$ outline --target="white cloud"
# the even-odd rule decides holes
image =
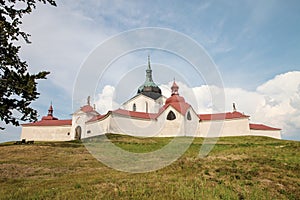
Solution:
[[[120,107],[120,106],[121,105],[114,101],[115,93],[115,89],[113,86],[107,85],[103,88],[102,93],[98,94],[96,101],[95,100],[96,110],[98,111],[102,114],[104,114],[111,110],[114,110]]]
[[[295,129],[300,128],[299,123],[300,125],[300,71],[294,71],[278,75],[273,79],[268,81],[257,88],[257,93],[263,95],[265,99],[265,104],[261,106],[260,111],[256,113],[255,120],[268,121],[272,124],[283,128],[283,132],[290,135],[290,130],[295,132]]]

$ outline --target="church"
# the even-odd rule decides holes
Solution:
[[[256,124],[250,123],[250,116],[237,111],[234,104],[232,112],[221,113],[201,114],[197,113],[189,103],[185,101],[184,97],[180,95],[179,88],[174,79],[171,89],[171,96],[167,98],[163,96],[161,90],[153,80],[152,75],[152,71],[149,56],[145,81],[138,89],[137,94],[123,104],[120,109],[108,111],[106,114],[99,114],[94,107],[90,106],[90,98],[88,98],[87,103],[72,114],[72,119],[59,119],[53,116],[53,106],[50,105],[47,116],[45,116],[39,121],[22,125],[21,139],[40,141],[61,141],[78,140],[108,133],[123,134],[140,137],[175,137],[179,136],[200,137],[252,136],[264,136],[281,139],[281,129],[275,128],[262,124]]]

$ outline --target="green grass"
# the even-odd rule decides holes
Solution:
[[[67,142],[39,142],[32,145],[14,145],[10,143],[0,144],[0,199],[300,199],[300,142],[279,140],[263,137],[221,137],[210,153],[204,158],[197,157],[203,140],[197,137],[183,156],[169,166],[153,172],[134,174],[117,171],[106,166],[99,162],[88,152],[83,144],[77,141]],[[173,138],[136,138],[128,136],[108,135],[109,139],[116,145],[131,152],[149,152],[157,150],[170,142]]]

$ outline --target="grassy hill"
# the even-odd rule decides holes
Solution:
[[[300,142],[290,141],[284,141],[263,137],[228,137],[219,139],[213,150],[204,158],[199,158],[198,155],[203,139],[197,138],[183,156],[172,164],[160,170],[148,173],[134,174],[117,171],[106,166],[98,161],[89,153],[81,142],[42,142],[31,145],[14,145],[10,143],[0,144],[0,199],[300,199]],[[144,152],[156,150],[169,142],[171,138],[150,138],[144,139],[115,135],[109,135],[110,139],[117,145],[127,150],[135,152]]]

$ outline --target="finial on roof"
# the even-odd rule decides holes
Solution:
[[[148,66],[146,72],[146,82],[147,84],[151,84],[153,82],[152,77],[152,71],[150,63],[150,56],[148,53]]]
[[[90,105],[90,96],[88,96],[87,99],[87,105]]]
[[[236,112],[237,111],[236,107],[236,104],[234,102],[233,105],[233,112]]]
[[[148,69],[151,69],[150,60],[150,54],[148,54]]]

